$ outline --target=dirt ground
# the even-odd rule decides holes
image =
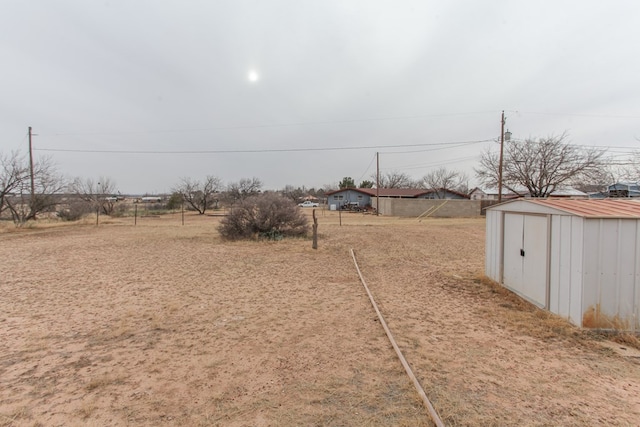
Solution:
[[[455,426],[611,426],[638,426],[640,418],[640,356],[632,347],[603,340],[602,336],[575,328],[481,279],[484,260],[484,219],[398,219],[343,213],[341,226],[336,212],[319,214],[319,250],[311,249],[311,239],[229,243],[221,241],[216,230],[218,217],[189,215],[182,227],[179,215],[139,218],[137,227],[130,219],[104,220],[98,228],[91,224],[0,232],[0,426],[122,426],[126,425],[253,426],[431,426],[420,399],[395,354],[359,280],[349,250],[353,248],[364,277],[402,351],[445,424]]]

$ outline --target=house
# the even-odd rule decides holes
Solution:
[[[372,200],[377,196],[381,198],[438,199],[469,199],[465,194],[452,190],[441,189],[437,190],[433,189],[429,190],[422,189],[384,188],[377,189],[373,188],[345,188],[325,193],[330,210],[334,210],[348,206],[367,207],[372,205]]]
[[[469,198],[472,200],[498,200],[499,196],[498,188],[485,188],[475,187],[469,194]],[[519,197],[518,195],[506,189],[503,189],[502,194],[502,199],[511,199]]]
[[[548,196],[551,198],[580,198],[585,199],[589,197],[589,195],[576,189],[569,187],[562,187],[555,190]],[[498,200],[498,190],[495,188],[488,188],[484,189],[477,187],[470,192],[469,197],[472,200]],[[521,197],[530,197],[527,189],[523,187],[524,188],[518,188],[516,193],[504,188],[502,194],[502,200],[509,200]]]
[[[552,192],[549,196],[549,198],[561,198],[582,199],[586,199],[590,196],[586,193],[571,187],[561,187],[563,188],[558,188]]]
[[[621,182],[608,186],[608,197],[622,197],[627,198],[640,197],[640,185],[636,182]]]
[[[625,199],[586,200],[521,198],[489,207],[486,212],[486,249],[485,270],[487,276],[536,305],[561,316],[578,326],[586,328],[640,331],[640,201]]]

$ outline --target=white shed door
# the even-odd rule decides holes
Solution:
[[[547,284],[548,244],[548,218],[544,216],[505,213],[504,220],[504,264],[503,284],[541,307],[546,307]]]

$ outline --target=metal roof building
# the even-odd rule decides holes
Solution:
[[[486,215],[486,253],[485,268],[487,276],[539,306],[568,319],[578,326],[588,328],[640,331],[640,202],[626,199],[582,200],[547,199],[520,199],[488,207]]]

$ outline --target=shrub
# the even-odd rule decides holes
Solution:
[[[114,207],[110,215],[112,217],[124,217],[129,215],[130,213],[130,205],[128,205],[124,203],[119,203],[114,206]]]
[[[276,194],[269,193],[249,197],[235,204],[229,214],[222,220],[218,229],[224,239],[233,240],[260,238],[264,238],[272,240],[278,240],[284,237],[306,236],[310,228],[306,217],[293,201]]]
[[[58,217],[65,221],[75,221],[80,219],[84,216],[90,213],[94,212],[92,208],[91,204],[83,201],[74,201],[65,208],[61,209],[57,212]]]
[[[166,207],[166,209],[173,210],[180,209],[183,203],[183,197],[181,193],[175,192],[170,196],[170,197],[167,202]]]

